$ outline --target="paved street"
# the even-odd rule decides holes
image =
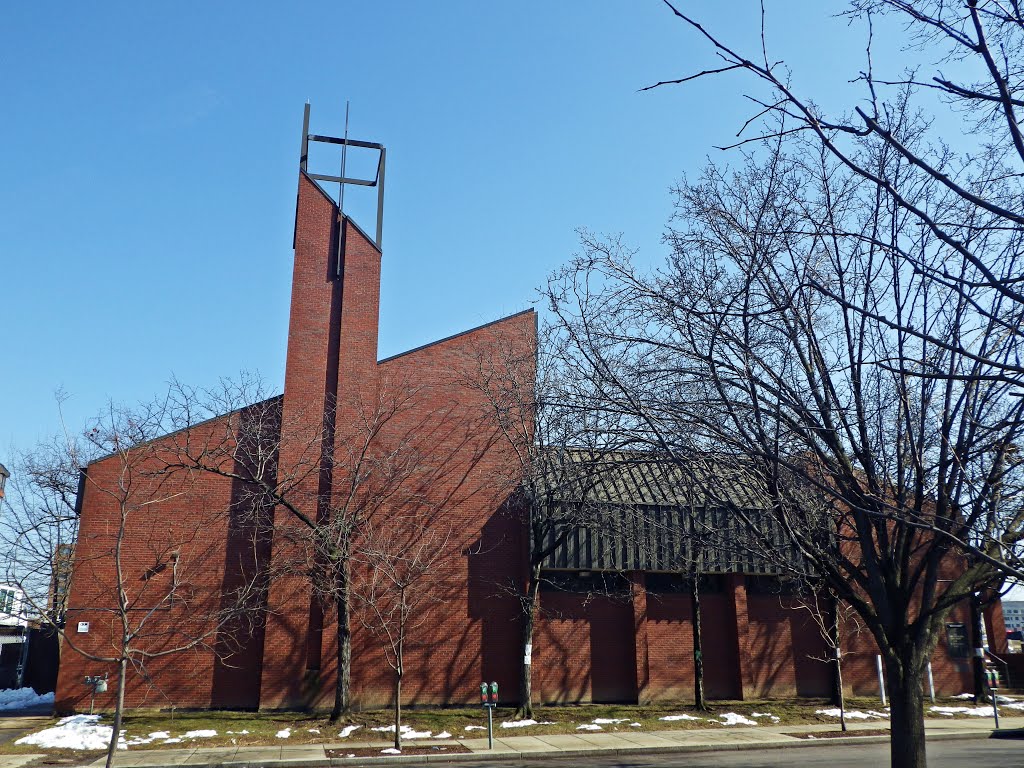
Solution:
[[[494,740],[494,749],[488,749],[486,738],[411,741],[407,744],[434,747],[455,743],[473,752],[447,760],[440,752],[429,755],[430,764],[468,766],[520,766],[530,768],[545,766],[593,766],[597,768],[693,767],[732,766],[748,768],[795,765],[828,768],[888,765],[888,744],[884,736],[858,736],[840,742],[823,740],[809,741],[793,737],[800,732],[834,730],[835,725],[815,724],[811,725],[677,730],[638,733],[634,731],[523,736],[503,736]],[[377,752],[386,744],[379,740],[336,743],[204,748],[185,743],[178,748],[119,752],[116,760],[120,768],[156,768],[166,766],[254,768],[323,768],[332,764],[424,764],[429,761],[409,755],[337,761],[326,756],[325,748],[364,748]],[[992,723],[980,719],[958,720],[946,718],[926,720],[930,766],[1024,768],[1024,738],[991,739]],[[30,716],[0,719],[0,739],[41,724]],[[41,754],[0,755],[0,768],[20,768],[30,761],[46,758]],[[1004,718],[1007,735],[1024,736],[1024,717]],[[852,723],[853,732],[877,729],[881,723]],[[82,763],[101,767],[104,759],[94,754],[82,757]]]
[[[534,760],[458,762],[459,768],[495,768],[499,766],[526,768],[585,766],[595,768],[785,768],[789,766],[804,768],[863,768],[867,766],[887,766],[889,762],[888,744],[816,746],[807,748],[651,755],[566,757]],[[928,768],[1021,768],[1024,764],[1024,740],[995,739],[987,740],[931,741],[928,746]]]

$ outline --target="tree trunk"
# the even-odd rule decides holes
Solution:
[[[840,722],[842,732],[848,731],[845,715],[845,696],[843,688],[840,620],[838,600],[834,598],[830,600],[829,646],[833,652],[835,667],[835,672],[833,680],[833,703],[840,709]]]
[[[395,750],[401,750],[401,703],[402,681],[402,671],[400,663],[399,668],[396,672],[395,687],[394,718],[395,733],[394,746]]]
[[[112,726],[112,734],[108,747],[105,766],[109,768],[113,765],[114,757],[117,748],[123,715],[127,661],[127,657],[122,657],[119,663],[117,689],[115,703],[114,718]]]
[[[532,697],[532,652],[534,629],[539,603],[540,564],[531,567],[530,578],[524,603],[522,641],[521,645],[522,657],[520,684],[520,703],[516,716],[523,719],[530,719],[534,717]]]
[[[924,725],[924,708],[922,694],[922,667],[913,657],[900,660],[887,660],[887,666],[891,720],[890,752],[892,768],[926,768],[926,751]]]
[[[699,589],[699,577],[695,572],[691,572],[690,579],[690,589],[694,663],[694,689],[695,707],[700,710],[707,710],[704,682],[704,673],[702,653],[702,636],[701,607]]]
[[[971,634],[973,645],[971,650],[974,693],[974,700],[976,704],[989,703],[989,698],[985,677],[985,658],[977,654],[977,649],[983,648],[983,620],[979,597],[975,593],[969,601],[970,608]]]
[[[337,640],[337,670],[334,705],[330,717],[330,723],[336,723],[343,714],[350,712],[351,704],[349,695],[351,672],[351,632],[348,593],[348,566],[346,562],[340,568],[340,572],[337,577],[338,587],[336,596],[337,624],[336,632]]]

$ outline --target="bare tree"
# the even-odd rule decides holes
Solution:
[[[844,655],[844,646],[848,646],[850,639],[860,634],[863,624],[853,607],[841,601],[833,590],[821,584],[820,580],[806,580],[796,586],[796,593],[791,608],[807,615],[811,620],[828,651],[828,657],[811,657],[816,660],[833,665],[834,670],[833,691],[833,702],[839,708],[841,731],[847,731],[845,699],[842,666]]]
[[[859,614],[884,656],[892,693],[892,757],[894,766],[925,765],[921,692],[925,667],[950,610],[1014,566],[1007,554],[1024,536],[1024,509],[1020,503],[1021,468],[1016,449],[1024,424],[1017,382],[1000,362],[1019,358],[1020,338],[1005,329],[1005,296],[979,277],[974,261],[954,250],[945,254],[945,274],[957,275],[958,285],[903,258],[907,237],[929,237],[908,224],[908,209],[860,183],[860,176],[813,143],[776,138],[734,173],[709,166],[699,182],[678,188],[678,217],[667,239],[673,253],[661,272],[641,274],[619,242],[584,237],[584,253],[551,281],[548,297],[578,351],[580,376],[610,411],[632,414],[635,440],[661,450],[683,465],[690,456],[714,453],[718,470],[730,469],[761,493],[766,516],[718,499],[763,540],[771,540],[764,521],[771,519],[810,569]],[[897,179],[909,161],[895,149],[867,145],[856,162]],[[962,221],[971,212],[953,204],[946,212]],[[708,483],[705,491],[713,499],[721,484]]]
[[[87,499],[92,514],[74,543],[75,603],[71,608],[104,618],[85,634],[65,631],[63,609],[43,590],[33,592],[35,615],[61,633],[64,647],[92,661],[116,667],[113,722],[106,764],[112,765],[119,739],[129,671],[154,685],[149,667],[156,661],[199,648],[214,650],[215,640],[223,640],[226,630],[251,614],[254,583],[251,579],[226,594],[205,582],[202,574],[217,552],[208,535],[209,526],[224,525],[233,510],[204,505],[189,476],[168,470],[159,440],[166,415],[158,405],[130,410],[111,406],[78,438],[69,438],[63,447],[54,442],[25,457],[24,466],[30,469],[28,488],[16,496],[16,520],[35,520],[36,528],[14,538],[13,560],[26,567],[19,571],[28,587],[38,581],[54,537],[62,548],[77,519],[69,516]],[[190,520],[178,524],[152,525],[164,505],[187,496],[195,512]],[[70,478],[77,470],[80,479],[72,493]]]
[[[528,560],[526,578],[505,586],[519,603],[521,610],[519,704],[514,717],[526,719],[534,718],[534,696],[532,679],[534,634],[542,608],[540,596],[544,568],[551,556],[563,545],[569,536],[585,529],[596,529],[603,524],[590,492],[605,468],[611,431],[602,423],[607,415],[573,399],[560,364],[562,345],[553,328],[542,328],[537,350],[524,350],[511,339],[489,338],[486,347],[477,350],[474,367],[463,383],[478,394],[487,412],[481,418],[496,426],[501,439],[515,458],[507,464],[508,475],[494,477],[491,482],[511,493],[504,512],[520,520],[527,537]]]
[[[857,233],[865,245],[884,250],[909,268],[928,276],[933,298],[945,290],[970,306],[973,322],[945,333],[908,315],[883,312],[817,275],[808,275],[816,290],[849,313],[863,313],[867,323],[883,325],[915,344],[978,363],[984,374],[1008,385],[1009,394],[1020,396],[1024,369],[1019,350],[1024,304],[1020,275],[1024,224],[1024,144],[1018,114],[1024,104],[1024,11],[1019,3],[978,0],[950,3],[939,0],[850,0],[845,18],[865,35],[865,57],[854,77],[863,88],[861,101],[844,113],[828,113],[794,83],[783,61],[774,56],[765,30],[767,14],[762,3],[760,50],[749,55],[733,47],[691,13],[666,0],[669,11],[707,44],[718,65],[649,87],[665,87],[732,72],[750,75],[753,88],[745,95],[758,109],[725,149],[758,145],[768,138],[786,146],[812,143],[866,193],[891,212],[888,223],[899,228],[897,234],[863,229]],[[1012,522],[977,532],[979,537],[951,543],[1017,580],[1024,576],[1024,551]],[[904,48],[890,60],[908,63],[901,72],[881,72],[876,55],[880,39],[899,40]],[[880,26],[889,26],[889,37],[874,34]],[[927,374],[935,378],[944,372],[934,368]]]
[[[349,418],[339,423],[293,410],[286,417],[282,398],[259,399],[257,383],[243,378],[236,382],[225,381],[217,390],[198,390],[176,384],[172,393],[177,431],[172,435],[177,466],[242,481],[254,496],[253,509],[274,511],[262,517],[265,535],[275,540],[275,553],[267,577],[299,574],[307,576],[312,593],[336,612],[337,672],[331,722],[335,722],[351,708],[352,603],[352,559],[369,521],[397,503],[431,496],[437,508],[450,508],[477,491],[464,482],[489,445],[475,421],[454,417],[455,403],[421,409],[431,388],[383,378],[376,390],[376,400],[351,404]],[[279,457],[286,443],[293,458],[288,466],[282,466]]]
[[[76,506],[82,467],[87,465],[91,457],[90,444],[66,434],[32,450],[17,455],[11,465],[13,471],[7,485],[7,495],[0,500],[0,544],[7,553],[4,582],[16,585],[25,593],[28,611],[48,625],[63,626],[70,580],[70,569],[78,528],[78,512]]]
[[[356,575],[353,594],[357,603],[359,620],[379,642],[386,662],[393,672],[394,750],[402,750],[401,698],[407,646],[415,639],[416,630],[426,621],[428,608],[444,601],[452,592],[452,585],[443,577],[445,561],[453,555],[450,545],[452,532],[429,505],[422,504],[422,500],[403,499],[387,514],[366,523],[353,558]]]

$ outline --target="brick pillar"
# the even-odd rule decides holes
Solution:
[[[647,597],[644,574],[641,570],[629,573],[634,622],[637,693],[638,704],[647,704],[650,700],[649,686],[650,680],[649,653],[649,644],[647,626]]]
[[[984,621],[990,649],[994,654],[1000,655],[1008,652],[1005,623],[1000,600],[995,600],[984,609]]]
[[[750,658],[750,636],[745,578],[742,574],[730,574],[726,577],[726,590],[729,597],[735,622],[735,633],[737,653],[737,688],[741,699],[749,698],[755,695],[752,667],[754,660]]]
[[[338,455],[336,447],[323,442],[345,441],[367,400],[371,408],[376,395],[376,367],[380,266],[380,252],[347,217],[340,264],[338,256],[339,211],[336,205],[304,172],[300,174],[296,217],[294,265],[279,458],[279,482],[290,483],[289,498],[311,519],[324,519],[340,479],[331,458]],[[306,578],[299,575],[276,577],[270,586],[260,705],[265,708],[311,705],[333,681],[321,679],[320,668],[329,666],[323,655],[322,630],[333,622],[333,611],[324,616],[320,606],[313,601]],[[303,571],[289,564],[299,557],[300,548],[289,545],[289,537],[277,534],[270,554],[275,573]],[[287,511],[278,509],[275,522],[278,529],[304,526]]]

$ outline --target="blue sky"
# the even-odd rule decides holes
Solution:
[[[0,319],[3,346],[0,382],[0,458],[59,430],[54,391],[64,389],[66,424],[75,430],[109,401],[133,403],[157,395],[172,376],[200,386],[244,370],[261,372],[271,389],[281,389],[286,342],[292,230],[302,104],[311,101],[313,132],[340,135],[346,99],[351,101],[351,135],[388,146],[380,348],[381,358],[528,307],[547,274],[574,254],[577,228],[622,234],[652,264],[665,254],[659,240],[671,211],[670,185],[684,174],[695,175],[708,156],[728,161],[713,145],[727,143],[749,113],[738,76],[640,93],[646,84],[717,65],[706,44],[654,0],[524,0],[514,3],[394,0],[273,3],[254,0],[244,3],[3,3],[0,14]],[[843,6],[807,0],[768,1],[770,57],[785,60],[803,89],[840,106],[851,99],[849,85],[863,61],[861,31],[829,15]],[[685,4],[740,47],[757,45],[759,4],[745,0]],[[347,208],[369,229],[371,201],[349,191]]]

